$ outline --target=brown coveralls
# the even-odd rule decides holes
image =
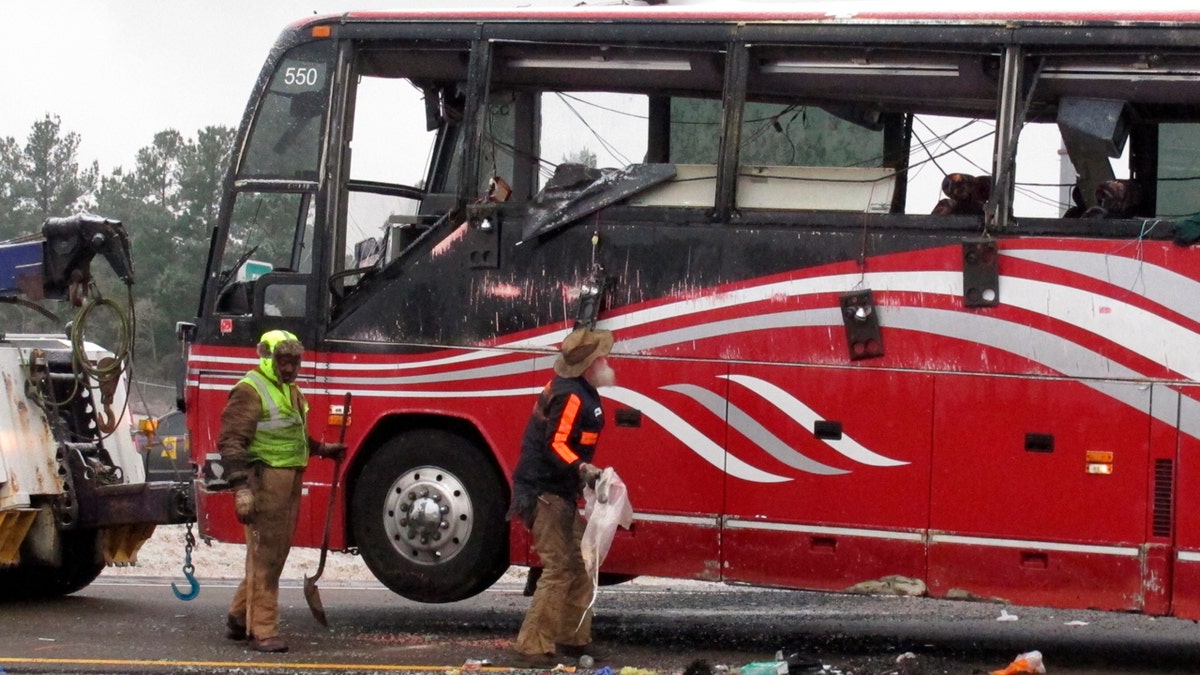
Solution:
[[[263,407],[257,390],[249,384],[240,383],[233,388],[221,418],[222,422],[218,445],[231,483],[237,479],[239,467],[249,467],[242,471],[254,496],[255,514],[252,524],[245,526],[247,549],[245,575],[238,587],[229,611],[231,617],[246,617],[248,634],[260,640],[278,635],[278,594],[279,580],[290,549],[298,517],[303,473],[303,468],[272,468],[248,455],[247,449],[256,432]],[[305,401],[298,387],[292,386],[292,408],[302,409]],[[320,443],[308,437],[308,451],[310,456],[318,451]]]

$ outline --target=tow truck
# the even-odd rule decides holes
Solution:
[[[137,552],[159,524],[194,523],[194,499],[190,481],[147,481],[144,463],[133,440],[129,407],[129,370],[133,332],[131,319],[133,272],[127,234],[121,222],[84,212],[70,217],[46,219],[40,235],[0,244],[0,304],[12,306],[0,323],[0,385],[5,390],[0,405],[0,599],[47,597],[69,594],[86,587],[108,566],[135,563]],[[101,295],[91,274],[91,261],[99,253],[128,290],[129,310]],[[116,332],[115,344],[107,348],[89,340],[94,332]],[[66,321],[49,308],[52,300],[72,309]],[[21,332],[31,321],[48,326],[46,332]],[[115,320],[115,329],[95,321],[106,313]]]

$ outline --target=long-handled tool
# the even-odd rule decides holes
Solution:
[[[256,599],[254,595],[254,581],[256,574],[255,559],[258,546],[258,531],[249,525],[246,532],[250,535],[247,541],[246,584],[246,605],[245,616],[247,637],[253,640],[253,606]]]
[[[318,568],[314,576],[305,576],[304,595],[307,603],[315,619],[323,626],[329,626],[316,583],[323,573],[329,546],[330,531],[340,474],[343,456],[338,456],[334,465],[331,489],[328,504]],[[350,420],[351,392],[347,391],[345,395],[342,414],[342,423],[339,433],[339,444],[344,444],[346,430]]]

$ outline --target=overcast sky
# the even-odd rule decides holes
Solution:
[[[0,137],[12,137],[23,145],[34,122],[48,113],[59,115],[64,132],[77,132],[82,139],[78,160],[85,165],[96,159],[106,175],[118,166],[133,167],[137,150],[150,144],[155,133],[172,127],[191,139],[206,125],[237,126],[255,79],[275,39],[288,24],[315,13],[326,14],[356,9],[400,9],[424,7],[504,7],[578,4],[578,0],[7,0],[3,5],[8,27],[0,44]],[[931,187],[922,191],[934,202],[939,197],[937,172],[927,172]],[[1057,181],[1057,163],[1048,163],[1043,181]],[[842,7],[869,5],[870,1],[837,3]],[[793,7],[812,0],[787,0]],[[784,0],[756,0],[779,6]],[[594,5],[618,0],[593,0]]]
[[[267,52],[285,26],[306,16],[358,9],[470,6],[514,6],[534,4],[565,4],[560,0],[338,0],[5,0],[3,13],[7,26],[0,47],[0,137],[13,137],[23,145],[33,124],[47,113],[59,115],[64,131],[79,133],[82,140],[79,159],[82,165],[98,159],[105,174],[117,166],[133,167],[137,150],[150,144],[156,132],[173,127],[191,139],[206,125],[236,126]]]

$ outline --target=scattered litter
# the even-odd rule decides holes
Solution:
[[[918,657],[912,652],[906,652],[896,657],[895,662],[898,664],[904,663],[906,661],[914,660]]]
[[[490,665],[490,662],[486,659],[467,659],[464,663],[461,669],[465,671],[472,671],[479,670],[485,666]]]
[[[626,666],[619,671],[619,675],[656,675],[656,671],[648,669]]]
[[[807,673],[818,673],[828,668],[818,660],[796,653],[792,653],[784,656],[781,649],[777,654],[777,661],[785,661],[787,665],[788,671],[791,675],[795,675]]]
[[[580,656],[578,660],[578,666],[582,668],[586,668],[591,669],[594,665],[594,659],[589,655],[585,654]]]
[[[576,667],[567,665],[560,663],[555,666],[552,670],[552,672],[560,672],[573,673],[576,671]]]
[[[1017,615],[1008,613],[1006,609],[1002,609],[1000,616],[995,620],[1003,622],[1008,622],[1017,621],[1020,617]]]
[[[888,575],[879,579],[863,581],[844,589],[845,592],[858,594],[912,596],[924,596],[928,593],[926,585],[923,580],[899,575]]]
[[[776,661],[760,662],[754,662],[743,665],[740,670],[741,675],[788,675],[788,666],[787,662],[780,660]]]
[[[607,666],[603,666],[603,667],[595,671],[595,675],[612,675],[611,667]]]
[[[1068,621],[1063,624],[1066,626],[1086,626],[1091,624],[1087,621],[1075,620],[1071,620],[1073,621]]]
[[[38,641],[55,642],[57,638],[41,637],[40,637],[36,639],[40,640]]]
[[[1015,675],[1027,673],[1045,673],[1042,654],[1037,650],[1017,655],[1017,658],[1004,669],[992,671],[992,675]]]

